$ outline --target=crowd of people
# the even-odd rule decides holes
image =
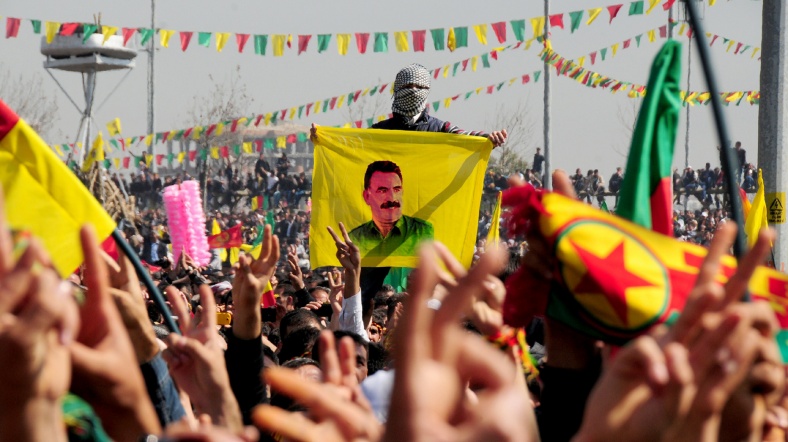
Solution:
[[[48,253],[34,237],[20,242],[0,215],[0,359],[5,382],[0,385],[0,440],[61,441],[67,440],[280,441],[549,441],[786,440],[788,418],[785,373],[775,339],[778,326],[768,303],[739,303],[755,268],[769,250],[770,235],[765,231],[725,286],[717,278],[721,258],[730,249],[736,230],[721,211],[675,213],[676,235],[710,246],[684,311],[669,327],[654,327],[624,347],[598,341],[549,317],[535,317],[522,329],[504,324],[504,298],[516,272],[527,272],[540,287],[561,287],[550,267],[557,257],[539,238],[504,237],[502,247],[479,242],[473,266],[466,270],[441,243],[424,243],[418,253],[419,262],[402,292],[386,284],[369,285],[370,268],[362,268],[360,251],[342,224],[328,227],[340,266],[311,269],[308,264],[311,206],[304,202],[309,182],[291,174],[284,154],[274,170],[262,157],[247,175],[225,166],[223,177],[202,177],[216,187],[206,192],[232,199],[212,201],[206,230],[244,225],[245,243],[261,242],[259,256],[239,252],[236,261],[213,249],[209,265],[200,265],[186,253],[168,249],[168,222],[155,193],[165,185],[192,178],[185,174],[163,178],[143,170],[128,183],[115,176],[117,186],[138,197],[139,215],[118,225],[144,262],[157,289],[166,294],[168,311],[160,310],[126,257],[106,254],[90,225],[79,232],[85,263],[64,282],[52,268]],[[506,141],[506,132],[468,132],[428,115],[429,73],[413,64],[399,73],[394,85],[394,121],[383,122],[382,127],[487,136],[497,145]],[[559,171],[551,175],[555,191],[579,200],[606,187],[598,171],[571,176]],[[507,177],[492,171],[485,181],[485,193],[539,183],[544,159],[535,158],[532,171]],[[481,235],[490,227],[491,215],[484,208],[478,224]],[[615,193],[625,178],[619,168],[607,185]],[[249,210],[254,197],[265,197],[266,205]],[[174,317],[180,332],[167,327]],[[235,196],[249,204],[229,204]]]

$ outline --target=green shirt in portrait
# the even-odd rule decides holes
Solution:
[[[415,256],[417,246],[421,241],[432,239],[434,235],[432,224],[423,220],[403,215],[396,223],[393,228],[385,238],[377,228],[374,221],[370,221],[355,228],[349,232],[350,239],[360,248],[361,257]]]

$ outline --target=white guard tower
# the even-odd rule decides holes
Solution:
[[[117,70],[129,70],[135,66],[134,61],[138,51],[123,46],[123,37],[116,35],[110,36],[104,43],[104,36],[100,33],[93,34],[83,41],[82,26],[74,34],[70,36],[56,35],[52,43],[47,44],[46,37],[42,37],[41,46],[41,53],[46,56],[44,67],[56,81],[50,69],[81,73],[83,78],[83,86],[85,101],[85,108],[80,110],[82,114],[76,140],[82,142],[83,147],[75,158],[79,165],[82,165],[90,145],[91,133],[91,124],[93,116],[93,105],[95,96],[96,76],[98,72]],[[78,110],[79,107],[58,82],[61,88]]]

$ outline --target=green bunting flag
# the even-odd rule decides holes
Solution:
[[[513,20],[510,22],[516,39],[521,42],[525,41],[525,19],[521,20]]]
[[[254,35],[254,48],[255,54],[264,56],[266,54],[266,50],[268,38],[268,35]]]
[[[306,142],[308,139],[308,137],[306,133],[305,132],[301,132],[297,134],[297,138],[298,142]]]
[[[644,2],[645,1],[642,0],[638,1],[633,1],[630,5],[629,14],[630,16],[635,15],[642,15],[644,12]]]
[[[207,48],[211,47],[210,46],[211,34],[210,32],[199,32],[198,35],[198,44]]]
[[[642,36],[642,34],[640,34],[635,37],[637,47],[641,46],[640,45],[640,43]]]
[[[321,53],[328,49],[329,43],[331,39],[332,34],[320,34],[316,37],[318,37],[318,52]]]
[[[456,48],[467,47],[468,45],[468,27],[455,27],[454,29],[456,41]]]
[[[83,40],[82,38],[83,45],[90,37],[90,36],[94,34],[97,29],[97,26],[93,24],[83,24]]]
[[[441,28],[436,29],[432,29],[430,32],[434,43],[434,49],[437,51],[441,51],[445,49],[445,29]]]
[[[138,31],[141,37],[140,44],[142,46],[143,46],[152,38],[154,34],[154,30],[149,28],[138,28]]]
[[[264,148],[267,149],[273,149],[274,147],[274,139],[270,138],[266,138],[264,141]]]
[[[573,33],[580,27],[583,17],[584,13],[583,9],[578,11],[570,12],[569,15],[570,15],[571,27],[571,33]]]
[[[482,63],[484,68],[488,68],[490,67],[490,63],[488,58],[488,54],[486,53],[481,56]]]
[[[368,127],[370,127],[374,125],[374,118],[369,118],[366,120],[367,126]]]
[[[41,32],[41,20],[37,20],[31,19],[31,24],[33,28],[33,32],[36,34],[40,34]]]
[[[379,53],[377,52],[384,53],[388,52],[388,33],[384,32],[376,32],[374,35],[374,52]]]
[[[606,56],[607,50],[607,48],[603,48],[598,52],[600,52],[601,60],[604,61]]]

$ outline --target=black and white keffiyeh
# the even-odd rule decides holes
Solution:
[[[427,104],[427,99],[429,94],[430,82],[430,75],[426,68],[418,64],[412,64],[400,70],[396,76],[394,87],[394,95],[392,108],[393,112],[409,117],[413,117],[423,111]],[[423,88],[404,88],[404,86],[412,84]]]

